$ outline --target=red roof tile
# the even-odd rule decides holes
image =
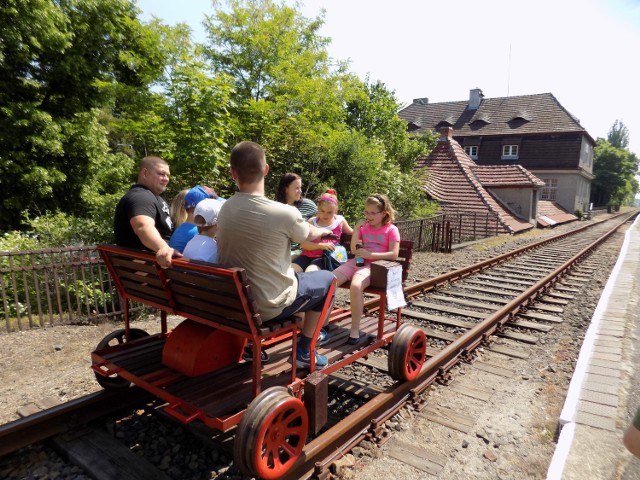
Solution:
[[[464,210],[484,213],[489,212],[497,215],[503,232],[514,233],[534,228],[532,224],[516,216],[507,209],[484,188],[480,179],[476,172],[479,167],[468,156],[458,142],[451,138],[451,129],[449,129],[449,136],[441,138],[434,149],[427,157],[420,159],[415,169],[419,172],[426,167],[424,188],[427,193],[444,205],[444,210],[449,206]],[[498,185],[502,186],[513,185],[512,181],[524,182],[525,177],[529,187],[536,185],[536,177],[527,172],[529,176],[518,169],[509,168],[505,170],[513,175]],[[487,176],[488,167],[481,167],[481,175]],[[517,179],[515,174],[518,170]]]
[[[556,202],[544,200],[538,201],[537,216],[537,221],[540,226],[545,227],[577,220],[575,215],[570,213],[558,204]]]

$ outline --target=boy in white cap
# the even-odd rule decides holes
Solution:
[[[196,206],[194,212],[194,222],[197,226],[198,234],[187,243],[183,252],[183,256],[189,259],[205,261],[205,262],[216,263],[218,254],[217,244],[215,237],[217,230],[217,224],[218,214],[222,205],[220,201],[209,198],[200,201]]]

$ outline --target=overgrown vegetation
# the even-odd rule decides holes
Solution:
[[[306,19],[296,8],[271,0],[232,0],[214,3],[204,22],[208,36],[203,44],[194,43],[187,25],[167,26],[157,20],[141,23],[138,10],[132,0],[8,0],[0,6],[0,229],[7,233],[0,240],[0,250],[33,248],[33,242],[45,247],[112,241],[112,214],[119,197],[134,183],[139,159],[148,154],[160,155],[170,162],[173,177],[167,199],[181,189],[198,184],[209,184],[225,197],[234,193],[228,172],[228,150],[240,140],[253,140],[265,146],[271,168],[267,188],[273,193],[280,174],[291,170],[303,176],[307,196],[313,199],[328,186],[338,190],[343,214],[350,219],[360,218],[364,197],[375,191],[387,193],[404,219],[427,215],[435,208],[423,200],[419,183],[411,172],[415,159],[435,146],[432,135],[411,139],[396,113],[400,106],[393,92],[380,82],[356,77],[344,62],[327,57],[328,40],[319,34],[324,15]]]

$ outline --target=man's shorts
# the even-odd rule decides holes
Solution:
[[[297,295],[293,303],[284,309],[275,319],[280,319],[289,317],[296,313],[301,312],[312,311],[321,312],[332,282],[335,278],[331,271],[316,271],[314,272],[306,272],[296,273],[298,284]]]

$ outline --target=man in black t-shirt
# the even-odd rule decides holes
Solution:
[[[142,160],[137,183],[124,195],[116,207],[114,219],[114,228],[116,244],[127,247],[152,250],[155,254],[159,264],[163,266],[168,266],[175,251],[167,244],[173,229],[169,213],[169,208],[164,199],[160,196],[165,190],[169,182],[170,172],[167,162],[159,157],[150,156]]]

